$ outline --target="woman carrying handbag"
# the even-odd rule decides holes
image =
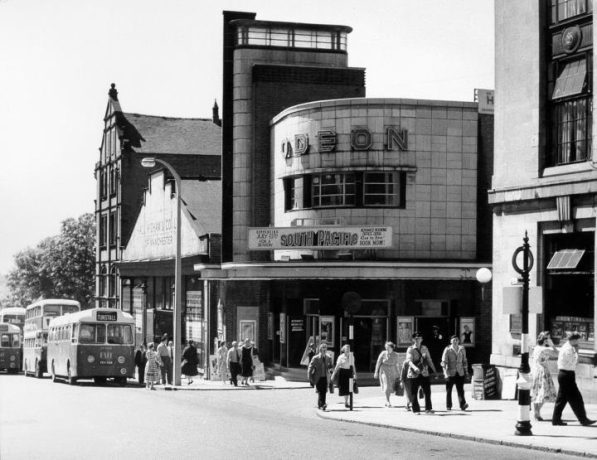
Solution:
[[[381,352],[377,360],[373,378],[379,378],[381,388],[386,398],[385,407],[391,407],[390,397],[392,392],[397,390],[395,387],[396,382],[400,383],[400,373],[401,365],[398,353],[395,352],[395,344],[389,341],[385,343],[385,350]]]
[[[336,377],[338,382],[339,395],[345,397],[345,407],[350,408],[349,400],[350,392],[350,378],[354,379],[353,393],[355,393],[359,390],[355,391],[356,384],[356,376],[354,360],[354,356],[350,351],[350,345],[345,345],[341,348],[341,352],[338,358],[332,377],[332,382]]]

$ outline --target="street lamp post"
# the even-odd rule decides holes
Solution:
[[[519,376],[517,380],[519,413],[518,420],[515,426],[515,435],[526,436],[532,435],[530,419],[530,392],[531,384],[530,377],[529,354],[528,322],[529,310],[529,275],[534,263],[534,259],[528,243],[528,235],[526,231],[523,240],[523,245],[517,248],[512,257],[512,264],[515,271],[521,275],[522,287],[522,303],[521,358],[519,371]],[[522,268],[517,265],[517,257],[521,252],[523,255],[523,264]]]
[[[174,332],[173,337],[174,347],[172,361],[173,359],[173,383],[176,387],[181,385],[181,340],[182,336],[181,325],[181,307],[182,291],[181,293],[182,279],[181,246],[181,179],[179,175],[169,163],[160,159],[147,157],[142,159],[141,163],[143,167],[152,168],[158,163],[166,167],[175,179],[176,193],[176,235],[175,239],[176,243],[175,264],[175,301],[173,315],[173,326]]]

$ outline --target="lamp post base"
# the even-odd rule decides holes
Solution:
[[[532,426],[530,422],[531,421],[518,421],[515,427],[515,432],[514,434],[518,436],[531,436],[533,435],[531,430]]]

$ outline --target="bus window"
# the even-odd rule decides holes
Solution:
[[[19,335],[17,334],[13,334],[12,337],[12,347],[14,348],[18,348],[20,345]]]
[[[60,305],[46,305],[44,308],[44,315],[48,317],[54,317],[61,316]]]
[[[108,344],[132,344],[132,333],[130,325],[116,324],[108,324],[108,330],[107,328],[108,338]]]
[[[63,316],[65,314],[77,312],[79,311],[79,307],[75,305],[63,305],[62,308],[62,312]]]
[[[5,347],[10,347],[10,338],[9,334],[2,334],[0,337],[0,346]]]
[[[72,331],[71,340],[74,344],[75,343],[77,342],[77,338],[79,334],[79,324],[73,324],[72,327]]]
[[[98,343],[105,343],[106,336],[106,332],[105,325],[101,324],[81,324],[79,327],[79,343],[87,344]]]

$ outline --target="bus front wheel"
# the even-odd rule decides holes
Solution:
[[[77,380],[75,376],[74,378],[71,374],[70,366],[69,368],[68,366],[67,375],[67,381],[69,385],[73,385],[76,384]]]
[[[43,373],[41,367],[41,363],[37,360],[36,359],[35,366],[35,377],[38,378],[43,378]]]

